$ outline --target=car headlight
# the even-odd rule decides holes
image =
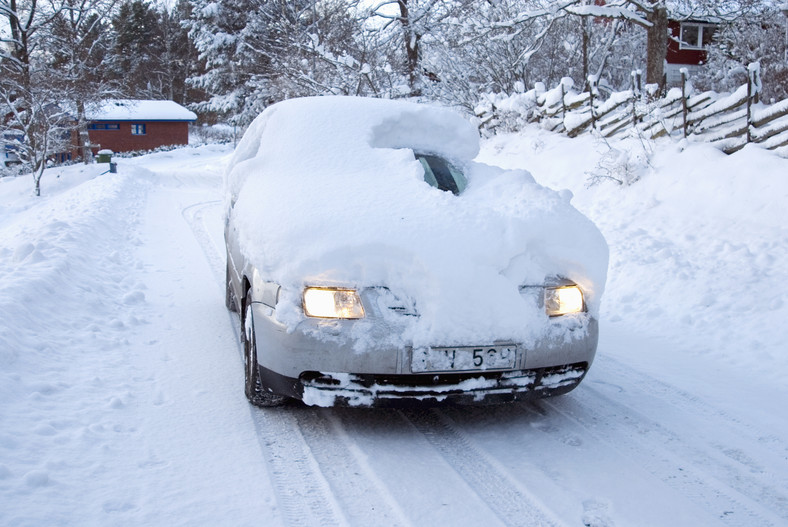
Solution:
[[[544,303],[546,312],[550,316],[557,316],[574,313],[582,312],[584,308],[583,294],[579,287],[575,285],[570,286],[550,287],[545,288],[545,294]]]
[[[303,306],[305,314],[310,317],[327,318],[356,319],[363,318],[365,314],[359,295],[355,290],[347,289],[308,287],[304,290],[303,297]]]

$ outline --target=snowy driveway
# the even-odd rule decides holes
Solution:
[[[700,354],[677,332],[660,334],[630,331],[626,314],[603,328],[598,357],[585,382],[569,396],[494,407],[410,410],[322,409],[293,404],[265,411],[246,404],[237,319],[223,308],[224,253],[221,229],[221,170],[226,148],[202,147],[120,161],[118,176],[96,176],[94,167],[65,169],[40,203],[26,198],[29,181],[0,181],[0,281],[0,525],[226,525],[581,526],[714,525],[777,526],[788,523],[788,438],[785,415],[786,389],[768,376],[748,375],[743,370]]]

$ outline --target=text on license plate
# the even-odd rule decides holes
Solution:
[[[514,369],[516,362],[516,345],[497,345],[495,346],[463,347],[435,348],[419,348],[413,350],[411,364],[411,373],[470,371],[499,370]]]

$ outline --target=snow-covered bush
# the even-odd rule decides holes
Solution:
[[[243,130],[237,128],[231,125],[224,123],[218,123],[213,125],[204,124],[200,126],[192,126],[189,130],[189,143],[194,145],[207,144],[221,144],[232,143],[242,134]]]
[[[650,160],[653,154],[653,150],[651,142],[639,137],[629,139],[624,142],[613,145],[602,137],[598,136],[601,152],[596,166],[593,170],[585,172],[588,177],[588,185],[591,186],[606,182],[613,182],[622,186],[628,186],[637,182],[650,167]]]

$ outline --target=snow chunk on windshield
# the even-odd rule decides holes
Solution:
[[[543,337],[548,321],[542,307],[520,291],[521,286],[541,285],[555,276],[570,279],[583,288],[591,316],[597,315],[607,269],[608,249],[597,227],[570,205],[571,195],[541,187],[526,171],[510,171],[472,162],[479,149],[478,132],[471,123],[446,108],[398,101],[344,97],[292,99],[270,107],[254,121],[237,148],[226,174],[226,212],[238,231],[241,248],[263,278],[283,286],[276,316],[293,331],[304,318],[300,295],[305,285],[364,287],[384,286],[419,312],[391,338],[403,339],[397,345],[472,345],[504,340],[527,343]],[[458,197],[430,186],[415,153],[441,156],[466,175],[468,186]],[[364,343],[366,319],[356,322],[355,336]]]
[[[260,165],[251,159],[258,157],[274,165],[278,170],[287,171],[288,165],[293,164],[292,170],[312,170],[305,176],[329,177],[337,186],[349,180],[351,167],[363,176],[365,171],[374,169],[374,162],[387,162],[392,158],[385,153],[371,149],[411,149],[422,153],[437,154],[458,165],[471,161],[479,152],[478,133],[472,125],[456,113],[441,108],[398,101],[344,97],[311,97],[285,101],[270,107],[254,120],[240,142],[232,158],[225,182],[229,198],[235,199],[247,176],[262,172],[259,168],[247,171],[235,169],[240,164]]]

